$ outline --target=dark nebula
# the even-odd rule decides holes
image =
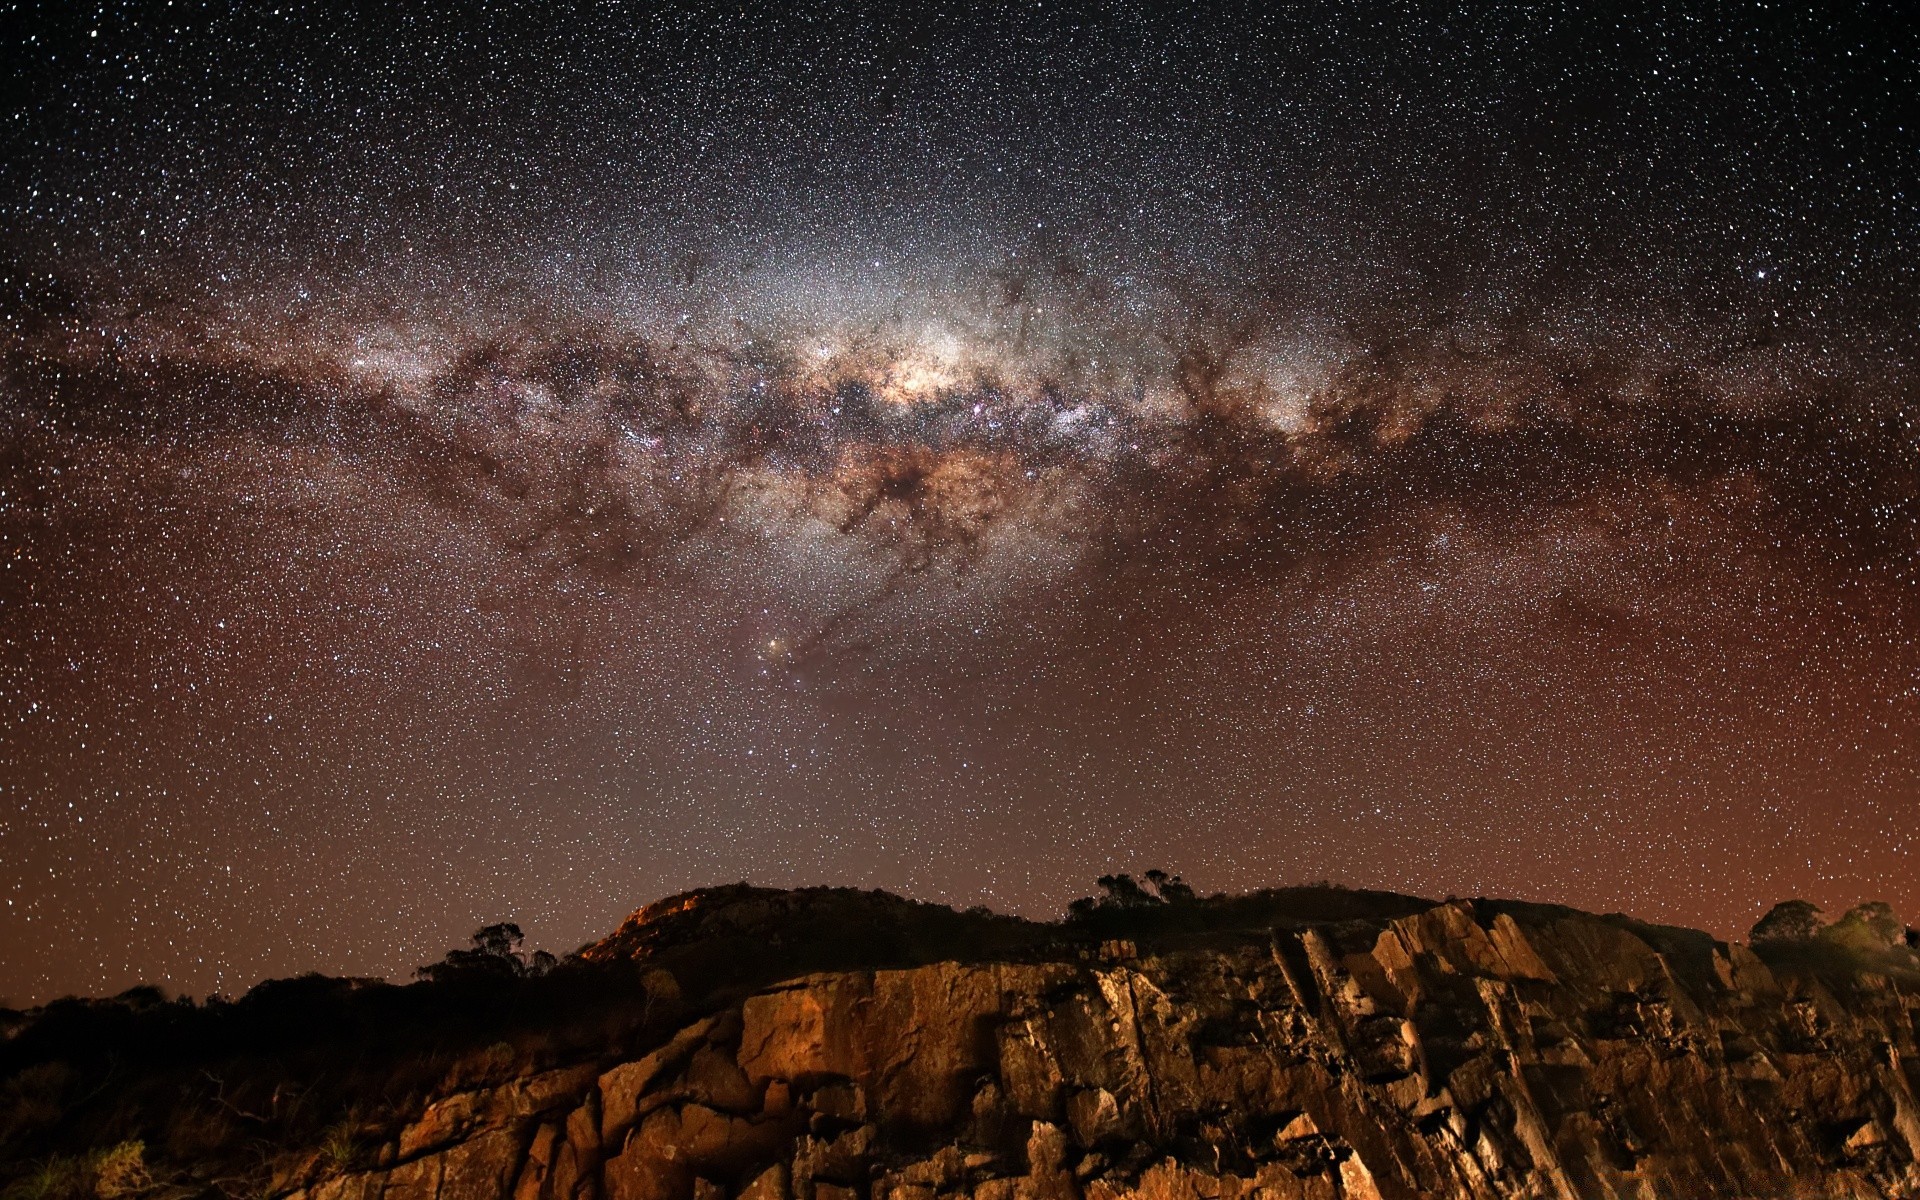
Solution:
[[[0,998],[17,1003],[150,981],[201,994],[303,970],[402,976],[486,920],[518,919],[536,943],[568,949],[653,897],[700,884],[841,883],[1048,915],[1106,870],[1174,866],[1205,891],[1322,879],[1422,893],[1515,895],[1738,933],[1778,898],[1920,907],[1920,407],[1915,395],[1920,177],[1915,44],[1894,9],[1418,12],[1350,7],[683,7],[608,3],[351,11],[329,4],[19,6],[0,14],[9,73],[0,155]]]

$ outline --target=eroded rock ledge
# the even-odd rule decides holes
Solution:
[[[1621,922],[1558,911],[1521,914],[1455,901],[1392,920],[1277,929],[1261,940],[1142,956],[1123,942],[1071,961],[962,964],[816,974],[758,989],[692,1022],[634,1061],[584,1063],[439,1097],[379,1155],[378,1169],[284,1180],[289,1200],[1063,1200],[1399,1197],[1879,1197],[1920,1195],[1919,997],[1881,976],[1860,974],[1845,987],[1773,972],[1744,946],[1643,936]]]

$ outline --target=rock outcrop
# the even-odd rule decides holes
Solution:
[[[1448,901],[1389,918],[1307,922],[1142,949],[1116,938],[1052,956],[812,973],[719,999],[641,1056],[560,1066],[493,1086],[442,1093],[364,1169],[333,1173],[314,1165],[281,1185],[289,1200],[1150,1200],[1671,1197],[1920,1197],[1920,992],[1886,975],[1775,971],[1741,944],[1556,909]],[[639,944],[632,928],[602,958]],[[676,987],[661,968],[648,988]]]

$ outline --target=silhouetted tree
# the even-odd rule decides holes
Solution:
[[[1145,877],[1158,897],[1163,901],[1169,903],[1182,903],[1192,901],[1197,898],[1192,888],[1177,874],[1170,875],[1165,871],[1156,868],[1146,871]]]
[[[419,967],[417,977],[437,983],[460,979],[497,978],[503,979],[545,975],[558,961],[547,951],[537,951],[529,958],[519,951],[525,937],[516,923],[498,923],[481,928],[472,935],[470,948],[450,950],[441,962]]]
[[[1103,895],[1099,897],[1086,897],[1073,901],[1069,906],[1069,917],[1082,920],[1101,910],[1151,908],[1171,903],[1187,903],[1197,898],[1193,890],[1177,875],[1155,868],[1144,872],[1143,882],[1126,873],[1104,875],[1095,880]]]
[[[1159,898],[1145,889],[1128,873],[1115,875],[1103,875],[1096,880],[1097,885],[1107,894],[1103,905],[1122,908],[1146,907],[1160,903]]]
[[[167,1003],[167,997],[161,989],[148,983],[131,987],[120,993],[114,998],[116,1002],[126,1007],[138,1010],[150,1009]]]
[[[1775,904],[1750,930],[1750,940],[1753,944],[1806,940],[1816,937],[1823,925],[1821,909],[1806,900],[1792,899]]]
[[[491,959],[518,962],[517,948],[524,940],[524,935],[516,923],[501,923],[484,927],[472,936],[473,948],[471,952],[486,956]]]

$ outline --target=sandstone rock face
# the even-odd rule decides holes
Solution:
[[[321,1179],[292,1193],[295,1200],[1231,1200],[1474,1198],[1920,1197],[1920,1000],[1871,975],[1843,993],[1804,979],[1779,979],[1746,948],[1700,941],[1662,950],[1621,924],[1575,914],[1513,916],[1449,902],[1400,920],[1275,930],[1264,944],[1023,964],[958,964],[812,975],[745,995],[632,1062],[584,1064],[434,1101],[371,1171]]]

